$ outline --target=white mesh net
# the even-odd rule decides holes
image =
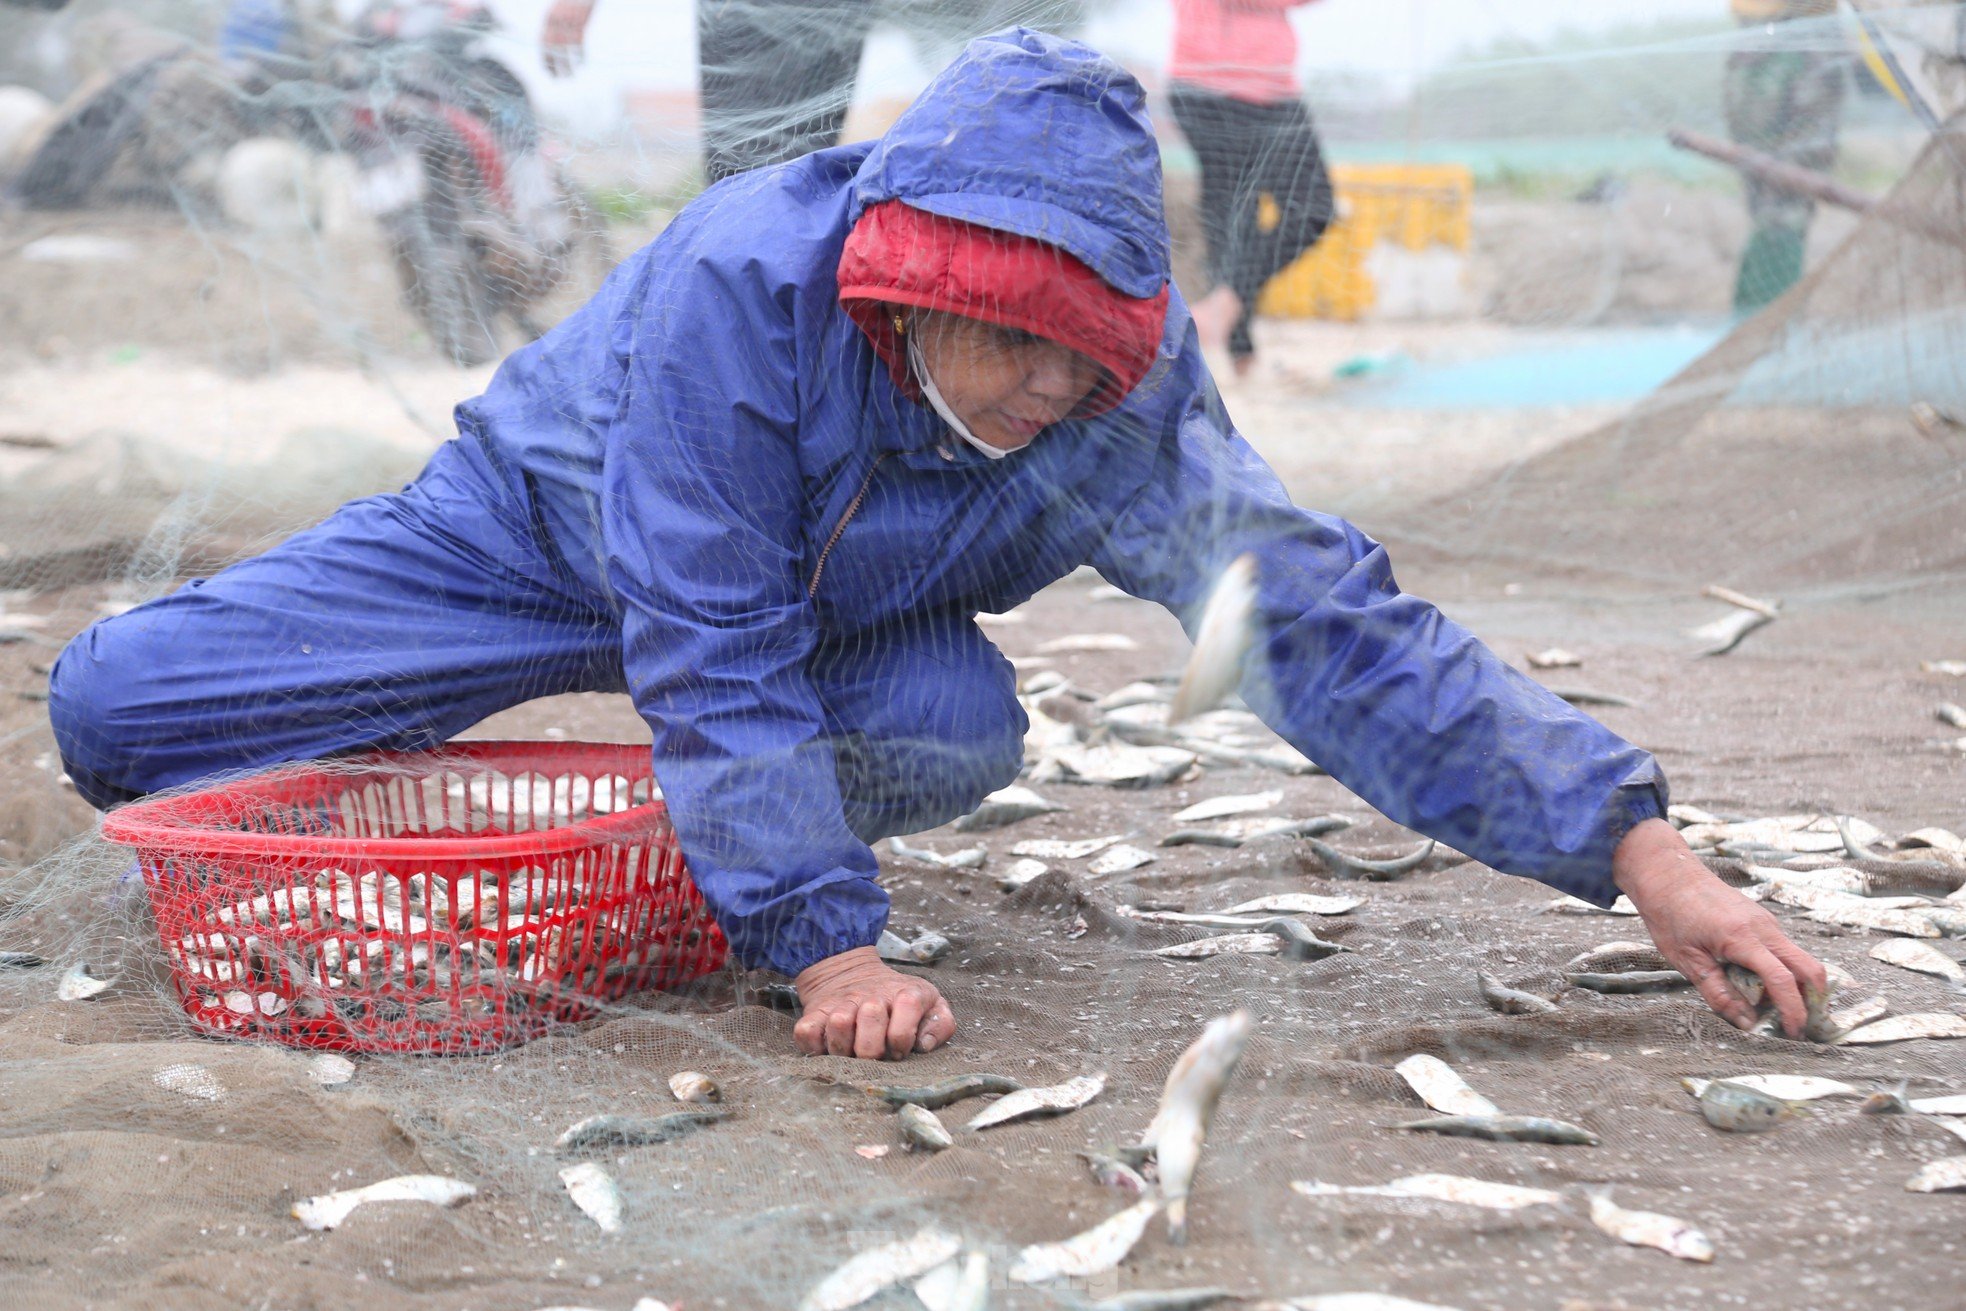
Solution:
[[[1273,1305],[1498,1308],[1943,1305],[1955,1277],[1966,1114],[1966,812],[1966,593],[1964,14],[1956,5],[1760,0],[1571,8],[1113,0],[6,3],[0,26],[0,1302],[25,1306],[976,1307]],[[1657,758],[1693,853],[1832,969],[1826,1044],[1711,1015],[1626,901],[1604,909],[1605,825],[1646,815]],[[881,931],[879,954],[948,1005],[956,1037],[898,1064],[799,1054],[796,969]],[[1538,1118],[1503,1142],[1406,1129],[1431,1115]],[[1174,332],[1155,346],[1129,327],[1172,263]]]

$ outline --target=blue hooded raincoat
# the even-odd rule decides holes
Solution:
[[[573,317],[505,362],[486,393],[458,408],[459,436],[405,492],[356,503],[269,553],[90,630],[68,649],[54,675],[51,710],[71,775],[98,805],[233,768],[371,746],[430,746],[494,710],[546,692],[625,687],[653,732],[656,769],[693,875],[741,961],[790,973],[877,937],[888,913],[869,840],[946,821],[1016,775],[1024,722],[1007,664],[971,622],[977,611],[1005,611],[1083,563],[1193,625],[1214,579],[1243,551],[1259,560],[1261,640],[1241,692],[1268,724],[1387,816],[1499,868],[1607,904],[1611,850],[1633,824],[1664,813],[1665,785],[1653,759],[1516,672],[1429,604],[1399,591],[1382,548],[1346,522],[1299,508],[1227,419],[1177,295],[1149,376],[1109,414],[1057,424],[1010,458],[991,462],[952,437],[929,408],[904,396],[839,302],[835,267],[860,212],[888,200],[1061,246],[1128,296],[1153,296],[1169,278],[1158,156],[1137,81],[1087,47],[1018,29],[974,42],[877,143],[830,150],[723,182],[690,205]]]

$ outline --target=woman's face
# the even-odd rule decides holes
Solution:
[[[1102,376],[1098,365],[1074,350],[1033,334],[950,313],[919,310],[913,314],[906,330],[919,338],[924,361],[945,402],[979,440],[1005,451],[1028,446],[1040,431],[1070,414],[1090,395]]]

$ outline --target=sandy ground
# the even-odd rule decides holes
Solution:
[[[1046,787],[1072,809],[990,835],[983,873],[941,872],[882,856],[897,927],[945,931],[958,949],[932,973],[965,1025],[952,1047],[894,1070],[790,1055],[790,1017],[755,1004],[758,979],[723,973],[674,994],[640,994],[594,1020],[500,1057],[454,1060],[363,1058],[351,1085],[323,1091],[285,1051],[202,1039],[178,1021],[117,854],[86,838],[94,816],[60,780],[40,696],[53,652],[128,587],[82,582],[3,598],[20,639],[0,652],[0,947],[87,956],[123,981],[96,1002],[56,1004],[49,970],[0,974],[0,1301],[38,1307],[531,1308],[576,1304],[621,1311],[647,1293],[694,1307],[785,1307],[850,1251],[935,1219],[1001,1258],[1023,1243],[1059,1239],[1120,1209],[1072,1155],[1139,1132],[1172,1059],[1208,1017],[1245,1004],[1263,1021],[1213,1130],[1185,1249],[1153,1232],[1102,1291],[1210,1283],[1274,1295],[1371,1288],[1482,1311],[1744,1306],[1936,1308],[1957,1275],[1961,1201],[1902,1191],[1918,1164],[1961,1149],[1922,1117],[1862,1116],[1845,1100],[1762,1137],[1721,1136],[1700,1121],[1676,1078],[1753,1071],[1832,1075],[1866,1088],[1910,1080],[1914,1093],[1966,1090],[1962,1043],[1831,1050],[1736,1035],[1688,999],[1567,996],[1554,1016],[1493,1016],[1472,993],[1476,967],[1552,992],[1556,965],[1586,945],[1639,935],[1635,921],[1546,913],[1548,890],[1446,859],[1392,885],[1339,883],[1301,852],[1278,863],[1207,848],[1154,848],[1176,808],[1203,797],[1281,788],[1280,814],[1348,813],[1347,849],[1381,853],[1412,840],[1334,782],[1230,767],[1147,792]],[[1966,762],[1931,708],[1966,698],[1966,681],[1919,672],[1920,659],[1966,658],[1966,603],[1955,586],[1825,591],[1721,660],[1694,660],[1684,629],[1720,612],[1685,587],[1443,553],[1393,538],[1399,576],[1512,659],[1559,644],[1585,661],[1547,680],[1632,698],[1604,721],[1660,755],[1680,800],[1738,813],[1854,812],[1893,834],[1930,824],[1966,831]],[[100,330],[114,287],[57,333],[30,297],[0,288],[0,433],[34,433],[70,450],[110,431],[186,455],[223,456],[335,429],[411,458],[482,376],[435,368],[388,348],[362,371],[298,318],[271,360],[240,307],[257,296],[225,255],[226,328],[171,351],[154,298],[123,315],[134,360]],[[1418,358],[1502,339],[1507,328],[1482,323],[1432,328],[1270,328],[1266,371],[1226,392],[1232,413],[1301,501],[1383,531],[1406,509],[1601,422],[1609,411],[1417,413],[1347,408],[1323,383],[1336,359],[1397,346]],[[1074,1116],[972,1136],[939,1157],[902,1152],[889,1116],[846,1085],[869,1077],[924,1080],[982,1068],[1042,1083],[1104,1069],[1109,1092]],[[691,1066],[724,1083],[733,1122],[686,1141],[607,1157],[629,1200],[628,1232],[605,1240],[564,1200],[548,1145],[566,1123],[597,1110],[664,1109],[662,1079]],[[1146,903],[1200,910],[1283,889],[1359,893],[1366,904],[1316,927],[1354,951],[1311,965],[1248,957],[1174,966],[1146,952],[1185,934],[1130,925],[1115,908]],[[1138,601],[1095,602],[1083,577],[1052,586],[991,635],[1013,657],[1067,632],[1126,633],[1138,650],[1053,658],[1074,685],[1099,693],[1178,666],[1187,648],[1171,618]],[[1415,1051],[1443,1056],[1507,1109],[1574,1119],[1605,1138],[1598,1149],[1475,1143],[1387,1131],[1421,1109],[1389,1069]],[[1565,1190],[1566,1205],[1507,1215],[1428,1204],[1299,1197],[1288,1182],[1378,1183],[1429,1169]],[[470,1177],[483,1192],[455,1212],[380,1207],[331,1234],[304,1236],[286,1212],[295,1198],[413,1170]],[[1159,859],[1134,873],[1094,879],[1075,861],[1014,895],[994,885],[1015,840],[1128,832]],[[1697,1222],[1722,1251],[1710,1268],[1611,1243],[1583,1219],[1582,1188]],[[622,699],[579,695],[515,706],[474,735],[638,741],[647,736]],[[1903,1011],[1959,1009],[1941,983],[1869,961],[1870,939],[1782,913],[1793,933]],[[202,1066],[224,1091],[207,1100],[158,1085],[159,1070]],[[1016,1290],[998,1306],[1067,1306],[1052,1292]],[[14,449],[7,475],[18,480],[48,453]],[[933,832],[923,842],[946,852],[971,838]],[[387,284],[370,309],[387,324]]]

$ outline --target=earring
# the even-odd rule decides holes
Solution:
[[[907,329],[907,325],[904,316],[899,312],[895,312],[892,317],[892,323],[894,332],[898,335],[905,335]]]

